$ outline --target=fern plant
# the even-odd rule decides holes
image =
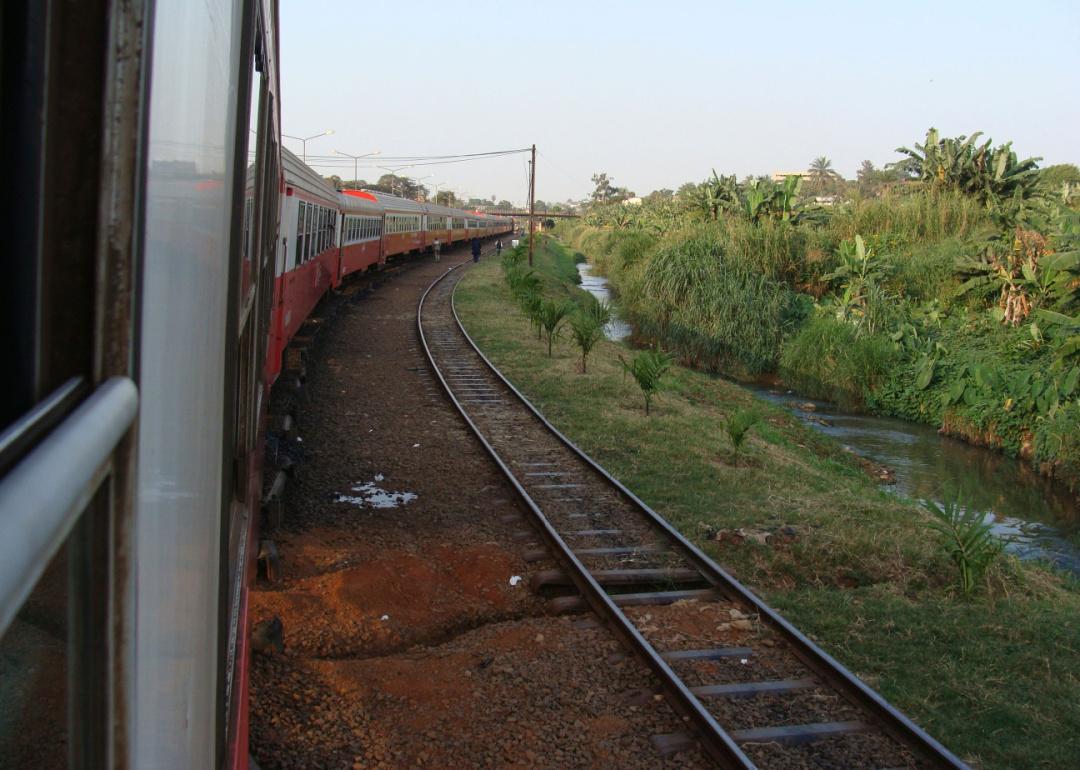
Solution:
[[[925,499],[923,503],[932,516],[929,527],[942,535],[944,548],[958,569],[959,586],[963,595],[971,595],[977,583],[990,565],[1003,549],[1003,543],[993,535],[991,527],[986,521],[983,513],[973,506],[963,507],[954,495],[941,504]]]
[[[643,394],[645,403],[645,414],[649,416],[651,400],[661,388],[663,377],[670,368],[673,362],[672,356],[658,349],[650,349],[638,354],[628,363],[621,355],[619,359],[625,371],[631,375],[637,383]]]

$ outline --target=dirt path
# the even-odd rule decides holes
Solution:
[[[297,416],[303,456],[286,493],[284,527],[274,536],[281,554],[282,576],[273,587],[262,583],[251,596],[254,621],[277,615],[284,623],[285,654],[254,656],[251,687],[251,748],[261,768],[485,767],[562,768],[694,767],[702,763],[696,752],[662,760],[647,741],[650,734],[678,731],[680,723],[661,700],[641,704],[640,691],[652,685],[642,665],[623,657],[612,635],[583,617],[552,617],[527,587],[530,572],[554,566],[546,562],[525,563],[516,533],[525,525],[515,495],[443,394],[428,367],[415,330],[416,302],[436,275],[465,256],[462,249],[402,271],[369,296],[349,303],[323,334]]]

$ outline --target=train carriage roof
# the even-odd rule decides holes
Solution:
[[[341,208],[348,214],[363,214],[381,216],[385,210],[384,204],[380,203],[373,192],[349,189],[338,193]]]
[[[302,160],[286,149],[282,147],[281,152],[283,168],[287,185],[325,199],[331,205],[338,202],[338,192],[324,180],[322,176],[305,164]]]
[[[425,205],[412,200],[375,191],[369,191],[365,190],[364,192],[373,196],[378,204],[387,211],[421,214],[426,213],[427,209]]]
[[[424,204],[428,214],[441,215],[449,216],[450,217],[459,216],[464,213],[460,210],[440,205],[428,203],[430,204]]]

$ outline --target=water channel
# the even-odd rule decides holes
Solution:
[[[803,397],[794,392],[750,387],[758,398],[787,408],[814,429],[830,435],[857,454],[888,467],[895,475],[895,482],[886,489],[913,500],[941,500],[947,490],[963,490],[961,499],[982,509],[996,534],[1006,542],[1006,550],[1021,558],[1042,560],[1080,576],[1080,547],[1069,540],[1080,531],[1080,503],[1066,488],[1039,475],[1030,465],[997,452],[939,435],[933,427],[892,418],[846,412],[832,404]],[[582,288],[603,300],[612,301],[606,279],[593,274],[589,264],[578,264]],[[625,322],[615,318],[605,331],[609,339],[620,341],[629,337],[633,329]]]

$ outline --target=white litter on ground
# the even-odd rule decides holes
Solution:
[[[522,576],[515,575],[510,578],[509,583],[512,586],[517,586],[522,580]]]
[[[419,443],[415,443],[413,446],[413,448],[419,448],[420,446],[420,444]]]
[[[390,616],[387,614],[383,614],[380,618],[381,621],[386,621],[390,619]]]
[[[376,474],[372,482],[360,483],[352,487],[350,491],[357,494],[338,494],[335,501],[349,503],[361,507],[386,509],[399,507],[417,499],[417,495],[411,492],[403,491],[391,491],[380,488],[376,483],[384,480],[383,474]]]

